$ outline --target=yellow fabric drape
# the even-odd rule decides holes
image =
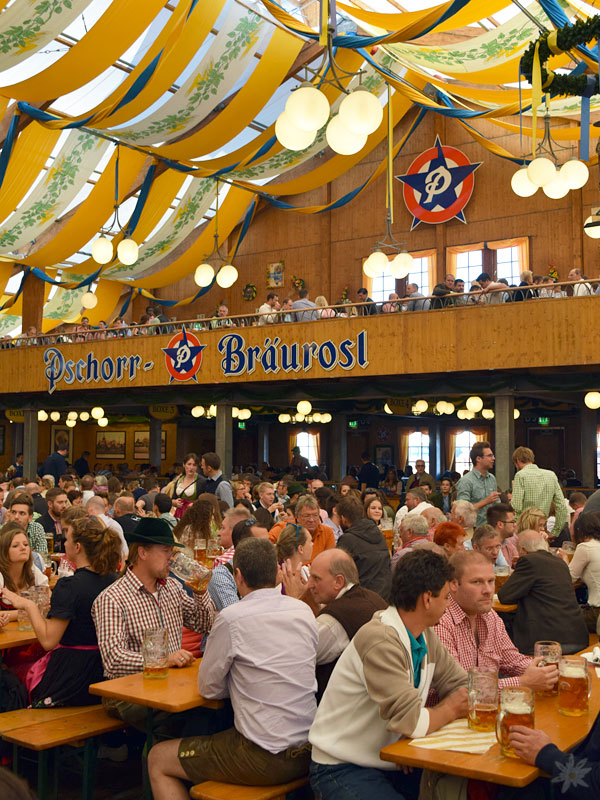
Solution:
[[[292,452],[293,448],[297,446],[297,434],[291,431],[288,435],[288,449],[289,455],[289,462],[291,462],[292,457]]]
[[[416,428],[409,428],[403,427],[397,429],[398,443],[398,469],[402,471],[404,470],[407,464],[409,441],[409,436],[416,431]]]
[[[455,462],[456,450],[456,439],[459,434],[463,432],[464,428],[457,428],[449,427],[445,429],[445,453],[446,469],[451,471]]]
[[[165,26],[141,61],[117,89],[97,106],[77,119],[82,119],[94,115],[88,125],[101,128],[120,125],[137,116],[162,96],[176,81],[197,51],[199,42],[203,42],[211,31],[224,5],[225,0],[213,0],[209,3],[198,3],[189,16],[190,0],[177,4]],[[139,76],[162,49],[160,59],[151,77],[136,97],[120,109],[112,113]]]
[[[520,237],[518,238],[514,238],[492,242],[487,242],[487,246],[489,249],[496,250],[511,247],[517,247],[518,253],[518,259],[521,271],[525,270],[530,268],[530,264],[529,255],[530,251],[529,244],[529,237]]]
[[[424,22],[427,17],[430,25],[443,15],[451,3],[447,2],[424,11],[404,12],[398,14],[373,12],[339,2],[336,7],[358,20],[387,31],[395,31],[420,23],[421,30],[425,27]],[[506,6],[506,0],[472,0],[466,6],[444,22],[434,28],[435,32],[441,32],[451,30],[477,22],[482,18],[496,13]]]
[[[117,155],[115,150],[110,161],[87,198],[82,202],[68,221],[50,242],[28,256],[27,263],[31,266],[42,267],[62,261],[89,241],[110,216],[114,203],[115,163]],[[146,160],[146,155],[122,147],[119,160],[119,203],[123,200],[129,191],[135,179],[138,178]]]
[[[48,131],[34,121],[22,131],[17,140],[10,158],[0,194],[0,222],[14,211],[25,194],[44,166],[57,142],[61,131]]]
[[[320,445],[321,443],[320,436],[320,432],[314,432],[310,434],[312,436],[313,444],[315,450],[316,458],[317,465],[321,463],[321,455],[320,457],[321,449]]]
[[[212,152],[223,145],[226,141],[231,140],[250,124],[267,103],[282,82],[303,46],[303,40],[277,27],[256,67],[236,96],[213,120],[196,133],[174,144],[163,145],[160,149],[162,154],[173,159],[197,158]]]
[[[30,103],[40,103],[67,94],[84,85],[99,75],[121,57],[126,50],[136,41],[164,6],[164,0],[119,0],[118,4],[112,2],[105,12],[84,37],[59,59],[40,73],[18,83],[8,86],[0,87],[0,94],[5,97],[26,101]]]

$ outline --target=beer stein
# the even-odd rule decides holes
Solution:
[[[504,585],[510,576],[510,566],[495,566],[495,593],[498,594],[499,589]]]
[[[498,674],[496,669],[492,667],[471,667],[468,672],[468,724],[470,729],[481,732],[490,732],[495,730],[496,718],[498,710]]]
[[[591,689],[588,670],[588,662],[582,656],[567,656],[562,658],[559,663],[558,696],[558,706],[559,713],[568,716],[581,716],[589,713],[589,697]]]
[[[142,645],[143,671],[143,677],[154,679],[168,677],[168,631],[164,628],[157,629],[148,629],[144,631]]]
[[[496,735],[500,745],[502,754],[507,757],[518,758],[509,743],[509,736],[511,728],[518,725],[533,729],[535,725],[534,708],[534,693],[532,689],[525,687],[507,687],[500,690],[500,709],[496,722]]]
[[[211,575],[211,571],[202,564],[198,563],[183,553],[179,552],[172,555],[169,566],[171,571],[193,589],[199,591],[210,579]]]
[[[559,665],[562,654],[562,649],[560,643],[553,641],[539,641],[534,643],[534,657],[540,657],[543,659],[538,665],[542,667],[551,664]],[[538,694],[541,696],[556,696],[558,693],[558,682],[551,690],[539,690]]]

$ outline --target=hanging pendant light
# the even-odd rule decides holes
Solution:
[[[363,86],[359,86],[343,99],[339,109],[339,115],[345,128],[356,135],[369,135],[378,129],[383,119],[383,109],[377,97]]]
[[[101,229],[99,237],[92,244],[92,258],[97,263],[103,265],[112,261],[114,257],[114,251],[113,242],[106,236],[115,234],[122,229],[118,216],[119,206],[119,188],[118,184],[119,166],[119,143],[116,147],[115,172],[115,187],[113,215],[106,229]],[[125,237],[119,243],[117,247],[117,256],[122,264],[129,266],[134,264],[138,258],[138,246],[125,229]]]
[[[576,190],[582,188],[587,182],[589,178],[589,169],[586,163],[576,158],[572,158],[563,164],[560,169],[561,176],[568,185],[570,190]]]
[[[324,93],[307,81],[297,89],[292,92],[285,105],[285,113],[290,123],[298,130],[315,133],[326,124],[330,113],[330,104]]]
[[[221,288],[229,288],[238,280],[238,271],[233,264],[229,263],[229,256],[223,254],[220,249],[219,244],[219,234],[218,230],[219,216],[219,181],[217,178],[215,182],[216,187],[216,191],[214,225],[214,244],[211,253],[205,258],[204,262],[197,267],[194,274],[194,280],[197,285],[201,287],[209,287],[214,279]],[[212,262],[220,264],[216,269]]]
[[[514,173],[511,179],[511,187],[513,191],[517,196],[525,198],[534,195],[539,187],[529,179],[527,164],[523,166],[518,171]]]
[[[89,310],[94,308],[98,304],[98,299],[96,295],[92,292],[88,291],[83,295],[81,299],[81,303],[82,307]]]

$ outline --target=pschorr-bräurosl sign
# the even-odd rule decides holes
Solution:
[[[367,355],[367,332],[363,330],[354,338],[346,338],[339,342],[328,339],[319,343],[313,341],[285,342],[279,336],[265,337],[261,345],[250,345],[240,333],[229,332],[221,336],[216,347],[219,358],[218,370],[223,378],[254,375],[257,371],[267,374],[290,373],[309,373],[315,365],[328,373],[338,367],[347,372],[356,368],[365,369],[369,363]],[[132,383],[140,373],[153,370],[156,363],[136,353],[124,355],[97,357],[92,350],[76,360],[69,359],[59,347],[49,347],[44,352],[44,373],[48,383],[48,393],[53,393],[62,382],[68,386],[76,384],[113,384],[126,380]],[[201,344],[196,335],[183,327],[163,349],[169,381],[198,381],[197,375],[204,362],[203,355],[210,359],[211,353],[207,344]],[[132,339],[124,339],[122,344],[131,343]]]

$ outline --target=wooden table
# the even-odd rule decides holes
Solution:
[[[200,660],[196,660],[191,666],[180,668],[170,668],[166,679],[144,679],[142,673],[138,673],[90,685],[89,692],[92,694],[138,704],[150,708],[175,713],[186,711],[199,706],[215,709],[222,707],[222,701],[206,699],[199,695],[197,685],[197,677]]]
[[[153,744],[153,718],[155,710],[173,713],[179,713],[198,707],[217,709],[223,706],[223,701],[206,699],[198,693],[197,681],[198,669],[201,659],[189,666],[181,668],[170,668],[166,679],[144,679],[142,672],[90,685],[89,693],[146,706],[148,710],[146,721],[146,743],[142,757],[143,762],[144,794],[146,800],[151,800],[152,796],[147,770],[147,756]]]
[[[510,786],[524,787],[540,776],[541,772],[537,767],[529,765],[519,759],[508,758],[501,755],[499,743],[483,754],[470,754],[414,747],[405,739],[388,746],[381,751],[380,756],[384,761],[430,769],[436,771]],[[600,710],[600,682],[594,668],[590,668],[590,678],[592,682],[592,690],[589,714],[579,717],[568,717],[558,714],[558,701],[556,697],[551,698],[535,697],[535,727],[546,732],[554,743],[562,750],[569,750],[584,739],[591,728]]]
[[[3,650],[29,644],[36,641],[37,637],[33,630],[27,631],[18,631],[18,622],[12,621],[0,629],[0,652]]]
[[[515,604],[503,604],[498,600],[497,595],[494,595],[494,599],[492,609],[497,612],[511,613],[516,611],[519,605]]]

